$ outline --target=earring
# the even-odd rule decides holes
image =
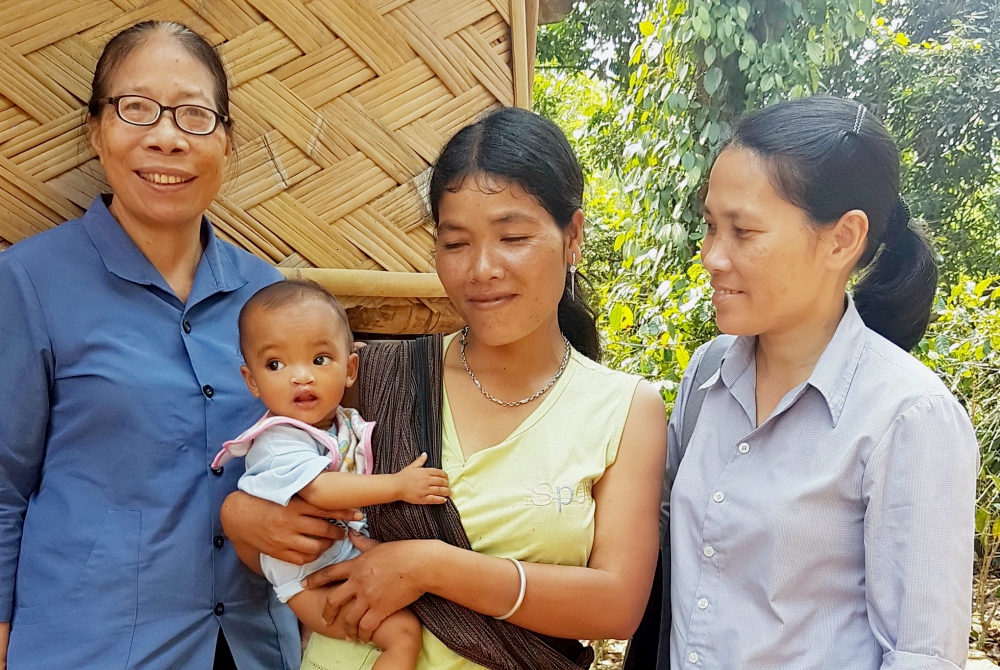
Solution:
[[[572,261],[569,270],[570,274],[571,301],[575,301],[575,279],[577,271],[576,262],[576,255],[574,252],[572,255]]]

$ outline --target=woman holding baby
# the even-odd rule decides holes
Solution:
[[[441,394],[440,423],[430,428],[440,434],[440,466],[448,476],[450,502],[463,531],[457,542],[424,536],[382,543],[351,534],[362,555],[311,574],[305,584],[321,596],[322,620],[306,651],[303,668],[371,668],[378,654],[367,644],[390,616],[413,604],[425,628],[415,668],[435,670],[487,667],[569,668],[589,665],[575,639],[628,638],[641,617],[656,563],[658,500],[665,456],[666,420],[660,396],[647,382],[600,366],[597,330],[576,274],[583,234],[583,174],[564,135],[551,123],[523,109],[499,110],[459,132],[443,150],[430,179],[430,201],[437,228],[436,269],[450,299],[469,326],[441,343],[438,387],[423,392]],[[227,531],[250,566],[278,547],[273,528],[258,520],[270,516],[274,503],[239,492],[231,496],[222,513]],[[365,376],[366,350],[362,350],[360,387],[380,381]],[[388,395],[367,404],[372,407],[395,400]],[[402,449],[404,445],[387,440],[381,449]],[[461,633],[476,630],[471,641]]]

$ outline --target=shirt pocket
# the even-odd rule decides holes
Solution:
[[[18,636],[19,629],[47,624],[57,625],[61,639],[88,647],[101,645],[101,658],[109,660],[105,667],[125,667],[137,615],[141,512],[137,510],[110,510],[106,511],[89,557],[66,598],[42,605],[15,609],[12,626],[12,645]],[[31,556],[22,556],[20,560],[31,560]]]

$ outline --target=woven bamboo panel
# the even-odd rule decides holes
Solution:
[[[219,50],[229,71],[238,160],[209,214],[220,236],[295,275],[298,271],[330,286],[344,301],[356,330],[380,333],[426,332],[455,329],[459,319],[438,288],[407,291],[406,273],[414,273],[415,286],[430,287],[425,273],[433,273],[433,228],[422,195],[431,162],[451,134],[489,110],[504,105],[528,106],[538,0],[0,0],[0,249],[83,213],[97,194],[108,189],[101,167],[85,139],[84,112],[94,66],[107,39],[134,22],[152,19],[183,22],[206,37]],[[390,273],[394,278],[378,290],[364,290],[364,274],[315,272],[314,268]]]

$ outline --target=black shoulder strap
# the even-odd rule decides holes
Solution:
[[[697,423],[708,389],[702,387],[709,379],[719,371],[723,357],[736,337],[729,335],[720,335],[711,342],[702,357],[700,361],[692,382],[692,389],[687,400],[683,415],[682,432],[679,446],[680,458],[683,459]]]

